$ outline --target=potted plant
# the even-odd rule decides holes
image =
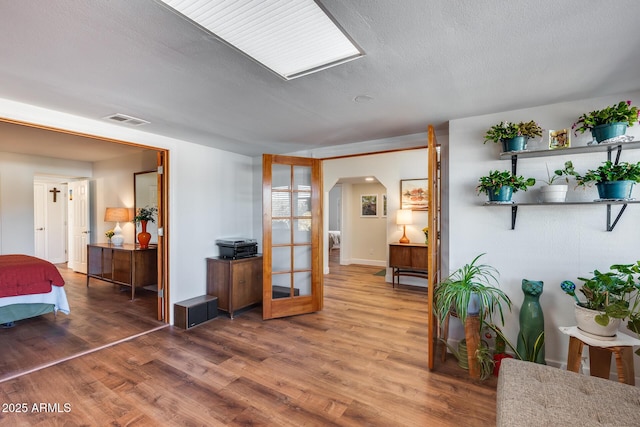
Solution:
[[[585,186],[595,183],[599,194],[599,199],[630,199],[633,186],[636,182],[640,182],[640,162],[634,163],[621,162],[616,164],[611,161],[607,161],[595,169],[590,169],[583,175],[574,172],[578,185]]]
[[[542,181],[548,185],[540,187],[540,191],[542,202],[553,203],[560,203],[565,201],[568,189],[569,175],[576,175],[573,165],[571,161],[566,161],[563,169],[556,169],[552,175],[549,170],[548,165],[546,165],[548,179]],[[556,184],[555,181],[564,176],[565,178],[566,184]]]
[[[478,260],[485,254],[480,254],[469,263],[458,269],[436,286],[434,294],[434,302],[435,312],[440,320],[440,324],[444,324],[451,311],[455,314],[465,326],[465,337],[470,375],[474,378],[481,378],[481,370],[486,370],[487,360],[492,360],[480,343],[480,335],[484,320],[493,318],[494,314],[499,313],[503,325],[504,321],[502,303],[511,309],[511,302],[508,296],[498,288],[497,271],[494,267],[484,264],[479,264]]]
[[[155,222],[155,217],[157,213],[157,207],[153,206],[153,207],[146,206],[137,210],[136,214],[133,219],[133,222],[136,224],[141,223],[141,232],[137,234],[137,238],[141,248],[144,249],[148,248],[149,243],[151,238],[151,234],[146,231],[147,224],[149,221],[153,223]]]
[[[575,299],[576,321],[579,329],[590,334],[596,335],[605,339],[615,337],[619,326],[622,320],[628,319],[627,328],[640,335],[640,282],[638,282],[638,276],[640,272],[640,260],[633,264],[617,264],[610,267],[611,271],[603,273],[595,269],[592,278],[577,277],[584,282],[580,290],[586,301],[581,301],[575,293],[576,285],[571,281],[563,281],[560,288]]]
[[[627,127],[632,127],[638,120],[639,111],[636,106],[631,107],[631,100],[626,100],[600,110],[598,110],[583,114],[578,118],[577,122],[573,124],[574,133],[577,137],[577,132],[583,133],[588,130],[590,130],[594,139],[599,143],[606,140],[625,134]]]
[[[485,176],[479,178],[479,183],[475,190],[480,194],[484,193],[488,195],[489,201],[496,202],[511,202],[512,194],[520,190],[526,191],[528,187],[535,185],[535,178],[526,178],[512,174],[510,171],[499,171],[490,171],[489,175]]]
[[[542,128],[534,121],[514,123],[512,122],[505,121],[493,126],[485,133],[484,142],[492,141],[495,143],[501,142],[503,145],[503,151],[518,151],[525,150],[528,139],[538,136],[542,136]]]

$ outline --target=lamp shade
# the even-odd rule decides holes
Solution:
[[[106,207],[104,222],[126,222],[130,220],[129,209],[125,208]]]
[[[405,225],[412,224],[412,211],[409,209],[402,209],[397,211],[396,223],[399,225]]]

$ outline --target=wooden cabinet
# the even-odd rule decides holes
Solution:
[[[397,280],[399,285],[399,277],[403,275],[416,277],[427,278],[428,262],[428,245],[420,243],[412,243],[406,244],[394,243],[389,245],[389,267],[392,268],[392,282],[394,288]]]
[[[88,265],[87,278],[88,287],[90,278],[94,278],[113,283],[131,287],[131,299],[135,298],[135,288],[148,286],[157,285],[157,247],[143,249],[131,244],[127,244],[120,246],[115,246],[108,244],[88,244],[87,249],[87,261]]]
[[[228,259],[217,257],[207,259],[207,294],[218,296],[218,309],[227,312],[232,319],[236,311],[262,302],[262,268],[263,256],[255,256],[246,258],[234,259]]]

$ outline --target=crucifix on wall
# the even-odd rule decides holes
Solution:
[[[57,200],[57,193],[58,193],[62,192],[55,187],[51,190],[48,191],[52,193],[53,193],[53,202],[55,203]]]

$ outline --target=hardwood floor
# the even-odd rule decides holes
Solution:
[[[168,327],[39,371],[0,383],[1,404],[28,404],[26,413],[0,411],[0,423],[13,426],[30,425],[248,426],[481,426],[495,424],[495,379],[484,382],[472,382],[451,356],[430,373],[426,365],[426,293],[394,289],[382,277],[374,275],[380,268],[331,264],[332,273],[325,277],[325,306],[322,312],[262,322],[260,308],[241,313],[232,320],[224,315],[188,331]],[[49,404],[50,411],[35,411],[34,404]]]
[[[86,276],[63,267],[57,266],[65,281],[65,289],[71,310],[70,315],[52,313],[16,322],[16,327],[0,330],[3,350],[0,357],[0,380],[4,379],[49,363],[100,347],[157,327],[164,324],[156,320],[156,294],[142,289],[136,291],[136,300],[130,301],[130,288],[126,287],[121,291],[120,287],[92,278],[89,287],[86,286]]]

